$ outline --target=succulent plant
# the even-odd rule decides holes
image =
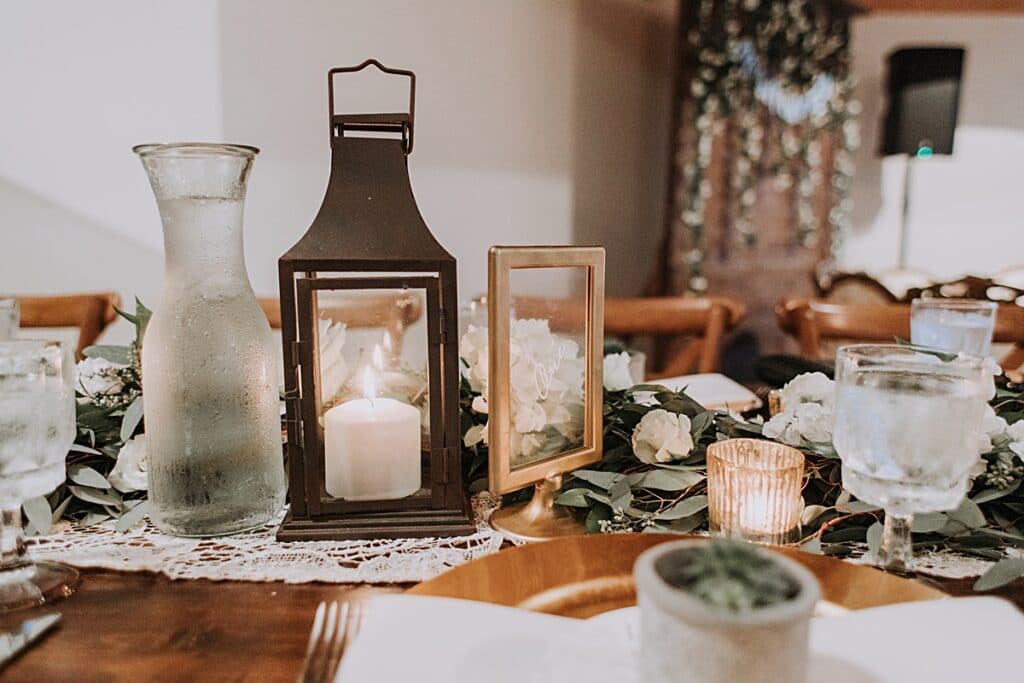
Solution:
[[[765,607],[790,600],[799,593],[800,585],[787,571],[766,552],[749,543],[732,540],[716,539],[699,548],[687,548],[665,555],[655,565],[656,571],[668,584],[687,592],[711,606],[735,612],[742,612]]]

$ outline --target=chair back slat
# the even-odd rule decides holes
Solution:
[[[802,354],[808,358],[819,359],[826,355],[825,342],[867,342],[890,343],[896,338],[910,340],[911,304],[845,304],[803,299],[787,299],[776,305],[776,316],[781,329],[791,335],[799,342]],[[1015,369],[1020,363],[1014,364],[1014,360],[1024,347],[1024,307],[1013,305],[999,305],[993,337],[995,343],[1013,343],[1018,351],[1013,351],[1000,362],[1005,369]]]
[[[18,296],[20,315],[19,326],[23,328],[68,327],[77,327],[80,333],[75,357],[82,358],[82,350],[95,343],[100,334],[118,317],[115,308],[120,305],[120,297],[112,292],[51,296]]]
[[[387,330],[392,341],[394,352],[400,352],[406,330],[421,318],[423,311],[423,303],[420,296],[403,294],[378,294],[348,297],[321,303],[318,310],[325,316],[333,320],[344,321],[349,328],[360,329],[374,329],[379,328]],[[272,329],[280,329],[282,322],[279,299],[273,298],[260,298],[259,303],[267,317]]]
[[[652,297],[606,298],[604,308],[604,330],[606,335],[624,338],[627,342],[637,337],[652,337],[659,341],[672,343],[662,362],[656,362],[647,370],[650,379],[700,372],[713,372],[717,370],[725,333],[735,327],[745,314],[745,307],[738,301],[722,297],[667,297]],[[582,331],[585,308],[579,301],[538,297],[515,297],[512,302],[517,318],[547,318],[555,331]]]

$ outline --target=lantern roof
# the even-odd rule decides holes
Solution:
[[[330,178],[321,207],[307,232],[280,259],[292,263],[296,270],[379,271],[437,270],[445,263],[454,264],[454,258],[434,237],[421,216],[412,191],[408,170],[408,145],[400,139],[355,137],[344,136],[344,127],[338,126],[332,135]]]

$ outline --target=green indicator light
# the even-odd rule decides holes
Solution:
[[[918,149],[916,156],[919,158],[928,158],[933,155],[933,151],[931,147],[927,146],[923,146]]]

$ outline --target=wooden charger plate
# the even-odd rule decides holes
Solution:
[[[632,575],[633,563],[642,552],[659,543],[686,538],[678,535],[652,534],[614,534],[569,537],[510,549],[467,563],[409,589],[409,594],[467,599],[572,617],[585,618],[616,609],[635,605],[636,598]],[[896,603],[936,599],[947,596],[939,590],[868,567],[788,548],[772,548],[800,562],[813,572],[820,581],[824,600],[852,610]]]

